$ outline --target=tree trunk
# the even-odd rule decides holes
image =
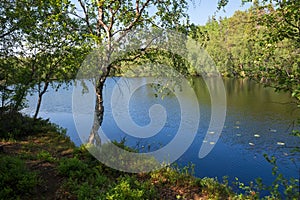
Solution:
[[[40,108],[42,100],[43,95],[45,94],[48,88],[49,84],[49,82],[46,82],[44,86],[42,91],[39,91],[38,98],[37,106],[35,112],[34,117],[32,118],[36,119],[38,115]]]
[[[104,84],[111,70],[110,59],[112,53],[111,50],[111,34],[110,30],[106,30],[107,36],[107,48],[105,54],[106,55],[100,54],[100,58],[99,60],[102,65],[101,68],[102,73],[99,78],[97,82],[95,90],[96,90],[96,100],[94,116],[93,124],[88,141],[88,144],[93,144],[97,146],[101,146],[101,139],[98,133],[98,131],[102,124],[104,115],[103,96],[103,90]],[[101,32],[101,28],[104,25],[100,23],[102,22],[104,15],[102,6],[98,6],[98,16],[99,18],[97,24],[99,27],[99,32],[98,33],[100,37]]]
[[[96,101],[95,108],[93,125],[90,134],[88,142],[90,144],[94,144],[98,146],[102,145],[101,144],[101,139],[98,133],[98,131],[101,125],[102,125],[104,113],[103,98],[103,89],[106,78],[106,76],[102,76],[98,81],[97,85],[96,86]]]

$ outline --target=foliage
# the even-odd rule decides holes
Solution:
[[[299,27],[300,18],[298,13],[300,8],[300,4],[299,1],[294,1],[290,1],[278,2],[274,8],[271,4],[263,5],[259,8],[261,13],[257,19],[259,24],[266,27],[267,29],[265,36],[267,42],[269,47],[268,50],[271,59],[269,59],[274,66],[272,67],[267,66],[269,76],[270,76],[274,83],[270,85],[274,87],[278,90],[282,90],[286,91],[291,92],[292,96],[299,100],[300,100],[299,84],[300,82],[300,53],[299,55],[300,45],[299,46],[300,38],[299,36],[300,32],[300,25]]]
[[[77,5],[71,14],[77,18],[83,29],[87,32],[86,36],[89,41],[93,42],[94,46],[100,50],[101,57],[99,58],[101,62],[97,63],[98,67],[96,77],[101,76],[105,82],[105,77],[112,73],[121,70],[120,68],[128,68],[128,61],[143,60],[146,56],[148,61],[154,56],[158,56],[167,58],[170,54],[167,52],[158,52],[152,49],[150,51],[147,56],[143,54],[150,48],[148,44],[155,43],[154,38],[144,43],[145,47],[141,48],[139,45],[141,40],[145,39],[143,32],[151,31],[155,32],[155,29],[184,31],[186,28],[183,24],[187,23],[188,16],[186,13],[188,6],[187,1],[183,0],[178,1],[172,0],[165,0],[161,1],[153,0],[145,0],[133,2],[131,1],[102,1],[98,0],[94,1],[88,0],[77,0],[78,4]],[[113,58],[114,53],[119,54],[124,48],[124,44],[127,49],[133,49],[136,51],[129,52],[116,63]],[[141,33],[130,35],[136,30],[141,30]],[[130,43],[125,42],[130,37]],[[174,66],[179,63],[173,63]],[[121,56],[115,55],[119,58]]]
[[[59,173],[62,175],[64,175],[70,177],[83,178],[83,175],[84,177],[87,170],[88,172],[88,167],[85,163],[80,160],[76,158],[65,158],[67,159],[62,159],[59,164],[58,169]]]
[[[34,13],[27,7],[31,6],[29,2],[24,0],[16,1],[5,0],[0,2],[0,19],[1,23],[0,38],[0,74],[1,106],[2,107],[10,105],[13,109],[17,109],[23,105],[21,100],[25,92],[23,88],[27,83],[28,74],[23,64],[19,61],[19,57],[15,54],[19,53],[18,48],[22,46],[23,39],[22,35],[23,35],[22,29],[27,29],[29,30],[34,27],[34,23],[29,16]]]
[[[151,172],[150,174],[151,178],[158,182],[160,184],[175,184],[173,185],[188,184],[186,183],[192,184],[191,178],[192,176],[194,166],[193,165],[189,166],[190,165],[180,168],[176,163],[170,166],[167,166],[159,170]]]
[[[148,181],[144,182],[141,182],[138,180],[133,176],[124,176],[126,177],[121,177],[118,181],[118,183],[109,190],[106,195],[106,199],[112,200],[115,199],[125,200],[128,199],[154,199],[156,196],[156,192],[153,185]]]
[[[75,158],[66,158],[61,160],[58,169],[59,173],[64,176],[68,178],[63,187],[64,189],[69,191],[79,199],[102,199],[104,198],[109,199],[113,198],[124,199],[130,198],[131,199],[144,198],[148,197],[149,198],[154,195],[154,191],[152,187],[149,183],[141,183],[135,179],[135,176],[130,176],[120,177],[116,182],[111,180],[106,176],[110,176],[110,173],[107,173],[105,169],[102,169],[100,163],[95,164],[92,162],[87,163]]]
[[[42,2],[36,6],[36,9],[41,12],[36,12],[34,18],[36,25],[34,29],[24,34],[25,42],[25,49],[30,52],[25,56],[28,61],[26,65],[30,70],[30,74],[32,74],[32,85],[31,90],[38,93],[38,102],[34,118],[37,117],[41,103],[42,97],[47,90],[50,84],[57,89],[62,85],[56,83],[67,82],[73,78],[74,78],[77,71],[86,53],[89,49],[84,42],[83,34],[79,29],[79,24],[67,14],[72,7],[69,1],[59,1]],[[56,85],[52,83],[55,81]]]
[[[0,138],[5,139],[17,139],[26,136],[33,135],[46,131],[53,130],[51,131],[56,131],[57,129],[50,125],[48,120],[43,120],[41,119],[35,120],[27,116],[23,116],[21,113],[13,111],[8,111],[3,108],[0,112]]]
[[[41,160],[43,160],[49,162],[54,162],[57,160],[50,154],[51,153],[45,150],[43,150],[41,151],[37,154],[37,158]]]
[[[293,199],[297,199],[299,196],[299,179],[292,178],[290,179],[285,178],[282,173],[279,172],[278,167],[276,161],[276,159],[273,155],[271,158],[267,155],[265,154],[264,156],[269,163],[273,166],[272,173],[276,178],[272,184],[271,186],[263,188],[271,192],[271,198],[276,198],[276,199],[280,198]],[[283,189],[283,192],[284,196],[280,193],[280,189]]]
[[[77,22],[68,15],[69,11],[73,8],[69,1],[62,1],[58,0],[50,1],[33,1],[22,0],[18,1],[1,1],[1,25],[3,21],[3,29],[0,33],[0,44],[1,48],[0,57],[0,68],[1,74],[0,81],[1,97],[2,107],[8,107],[13,110],[20,110],[25,106],[24,101],[27,94],[37,92],[39,98],[35,115],[37,117],[43,94],[45,93],[54,80],[57,82],[66,82],[74,77],[81,62],[85,54],[89,49]],[[54,85],[58,89],[60,85]]]
[[[12,157],[8,156],[0,155],[0,196],[1,199],[19,199],[25,196],[31,195],[38,183],[37,175],[34,173],[29,171],[26,167],[24,162],[18,158],[16,157]]]
[[[237,11],[231,18],[210,19],[205,26],[192,27],[190,35],[198,40],[199,44],[205,47],[214,60],[219,70],[224,76],[247,77],[279,90],[283,90],[289,92],[299,102],[300,68],[299,39],[299,16],[297,12],[299,9],[299,1],[288,1],[284,3],[272,4],[259,4],[257,1],[248,11]]]
[[[243,190],[246,194],[250,196],[254,199],[297,199],[299,196],[299,179],[292,178],[288,179],[281,173],[280,173],[276,162],[276,158],[274,156],[270,157],[266,154],[264,154],[265,159],[273,166],[272,171],[272,173],[275,178],[271,185],[266,185],[264,184],[262,179],[261,178],[257,178],[254,183],[252,182],[248,185],[245,184],[238,181],[238,178],[236,178],[236,182],[234,184],[238,186],[239,189]],[[267,195],[263,196],[260,195],[264,193],[267,193]]]
[[[227,198],[231,196],[234,197],[239,195],[234,194],[232,190],[229,186],[227,181],[225,178],[223,183],[219,183],[217,179],[205,177],[206,178],[200,179],[198,181],[199,186],[203,189],[202,190],[209,194],[209,198],[216,199],[224,199],[224,197],[228,197]],[[239,196],[242,196],[245,200],[246,198],[246,196],[242,195]]]

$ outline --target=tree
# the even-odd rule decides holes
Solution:
[[[300,96],[300,75],[299,77],[300,66],[299,47],[300,22],[299,13],[300,5],[299,1],[289,0],[291,1],[279,1],[254,1],[253,6],[248,10],[243,12],[238,11],[231,17],[218,20],[212,19],[204,26],[199,27],[198,33],[205,33],[209,39],[205,41],[206,49],[213,58],[223,75],[228,76],[247,77],[279,90],[289,91],[299,102]],[[228,1],[219,1],[219,9],[227,5]]]
[[[67,82],[74,77],[81,62],[88,49],[83,34],[80,29],[78,21],[69,15],[70,10],[74,9],[69,1],[54,0],[52,1],[35,1],[22,0],[18,1],[13,1],[1,2],[3,6],[1,22],[3,21],[4,26],[0,33],[1,37],[1,68],[3,75],[1,87],[2,93],[2,107],[8,100],[12,100],[9,104],[13,110],[19,110],[24,107],[22,103],[28,93],[38,92],[38,101],[34,117],[37,118],[43,96],[50,85],[55,86],[54,81],[58,84],[56,90],[60,86],[61,82]]]
[[[136,28],[143,28],[148,29],[152,27],[158,27],[164,29],[178,29],[182,28],[181,24],[185,21],[186,16],[187,2],[183,0],[178,1],[174,0],[141,0],[131,1],[111,0],[107,1],[97,0],[93,1],[85,0],[77,0],[83,13],[73,12],[73,15],[77,17],[84,23],[90,37],[94,42],[95,46],[102,47],[102,44],[106,43],[104,51],[105,53],[100,59],[101,63],[99,67],[100,72],[99,77],[95,86],[96,94],[96,101],[95,114],[93,126],[89,139],[89,143],[95,143],[100,144],[101,142],[97,132],[102,123],[104,111],[103,102],[102,90],[107,77],[109,76],[112,70],[116,68],[116,63],[111,63],[111,57],[115,49],[114,42],[118,42],[128,35],[129,32]],[[142,48],[129,58],[131,59],[140,58],[147,48]]]
[[[259,78],[269,86],[273,87],[277,90],[282,90],[290,92],[296,99],[299,103],[300,97],[300,58],[299,54],[300,48],[300,17],[299,13],[300,7],[300,2],[296,0],[287,0],[283,1],[279,0],[260,0],[262,1],[255,0],[254,5],[251,12],[253,13],[251,20],[255,22],[260,34],[258,38],[255,38],[253,47],[258,47],[261,49],[257,49],[255,57],[253,57],[255,72],[257,72],[258,76],[253,78]],[[226,7],[228,1],[219,0],[219,9]],[[252,2],[248,0],[243,1],[244,2]]]
[[[1,73],[0,77],[1,85],[2,107],[8,107],[13,110],[17,110],[22,106],[22,102],[26,89],[22,86],[27,84],[29,80],[30,82],[30,77],[27,77],[29,74],[23,64],[22,57],[22,51],[20,51],[20,47],[22,47],[23,43],[23,32],[25,29],[30,30],[34,27],[35,24],[30,17],[33,13],[29,8],[32,3],[24,0],[15,1],[5,0],[0,2],[0,19],[1,23],[0,36],[0,69]]]
[[[50,2],[46,1],[39,2],[31,8],[36,10],[35,15],[33,16],[37,26],[32,30],[23,35],[24,36],[26,43],[25,47],[28,53],[25,57],[29,60],[27,64],[33,75],[33,79],[32,90],[38,92],[38,98],[36,110],[34,114],[34,118],[37,118],[41,104],[43,96],[47,91],[50,84],[57,89],[59,88],[62,82],[67,83],[73,79],[85,55],[88,51],[88,47],[84,40],[83,34],[79,29],[79,25],[76,20],[71,18],[68,13],[73,8],[69,1],[54,0]]]
[[[292,93],[293,97],[300,101],[300,28],[300,15],[299,17],[300,2],[295,0],[290,0],[288,1],[275,1],[276,5],[268,4],[263,4],[258,8],[262,14],[258,16],[257,20],[261,26],[265,26],[267,30],[265,34],[265,38],[268,46],[267,51],[272,57],[271,62],[274,66],[268,68],[268,74],[271,80],[277,84],[270,84],[278,90],[284,90]]]

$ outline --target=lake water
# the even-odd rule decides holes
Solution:
[[[263,154],[274,155],[278,158],[279,169],[287,177],[299,178],[299,170],[300,162],[299,155],[293,155],[290,151],[292,147],[299,146],[300,140],[290,135],[295,119],[300,116],[295,104],[290,103],[292,100],[288,94],[280,93],[275,93],[273,89],[267,88],[248,80],[224,79],[227,98],[227,111],[225,123],[220,138],[210,153],[201,159],[197,156],[207,131],[211,113],[211,100],[203,79],[195,77],[193,87],[198,98],[201,117],[198,130],[192,145],[187,150],[176,162],[181,166],[191,163],[195,164],[195,177],[216,177],[221,181],[223,176],[229,176],[229,181],[233,181],[236,176],[241,181],[247,183],[260,176],[266,184],[270,184],[274,179],[272,175],[272,166],[264,159]],[[150,121],[148,113],[151,106],[155,104],[160,104],[165,108],[167,115],[166,124],[157,135],[147,138],[137,138],[127,135],[119,128],[114,120],[110,104],[112,92],[112,88],[116,86],[116,81],[120,78],[109,78],[106,83],[104,94],[105,113],[102,128],[111,140],[120,140],[125,136],[129,145],[138,148],[142,151],[154,151],[169,143],[176,133],[180,122],[180,107],[176,96],[171,94],[160,99],[152,86],[146,85],[136,90],[130,99],[129,108],[130,115],[134,122],[141,126],[147,125]],[[67,129],[67,133],[77,146],[82,143],[77,133],[72,113],[72,99],[73,85],[67,89],[62,88],[57,91],[50,89],[44,96],[39,117],[48,118],[53,122]],[[23,111],[28,114],[33,114],[37,96],[28,96],[28,107]],[[148,78],[134,78],[133,81],[144,82]],[[189,103],[189,97],[183,100]],[[188,129],[185,135],[189,136]]]

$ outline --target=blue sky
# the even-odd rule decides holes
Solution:
[[[194,0],[195,2],[195,7],[190,1],[189,4],[189,11],[188,11],[190,18],[191,22],[196,24],[203,25],[206,23],[209,17],[210,16],[214,15],[217,9],[217,4],[218,0]],[[229,0],[228,4],[225,8],[225,12],[221,10],[216,14],[217,18],[220,16],[224,17],[225,16],[229,17],[233,15],[236,10],[245,10],[251,6],[251,3],[248,3],[243,6],[241,4],[242,0]]]

